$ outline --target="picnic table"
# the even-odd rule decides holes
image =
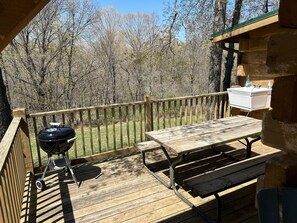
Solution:
[[[173,189],[175,193],[178,197],[201,215],[208,223],[212,221],[179,192],[175,180],[175,167],[185,159],[186,157],[191,155],[191,153],[207,149],[230,142],[238,140],[245,140],[246,150],[246,158],[250,158],[251,152],[252,144],[260,139],[260,135],[262,127],[262,121],[254,118],[243,116],[233,116],[201,123],[163,129],[154,131],[146,132],[146,136],[155,143],[159,144],[159,148],[163,151],[169,164],[170,182],[169,184],[147,167],[145,160],[145,151],[151,151],[147,148],[142,151],[143,157],[143,162],[147,170],[158,180],[167,187]],[[230,171],[225,169],[218,173],[221,176],[228,173],[228,176],[236,170],[238,173],[238,167],[245,168],[247,172],[252,165],[255,170],[252,170],[254,174],[248,174],[248,177],[244,176],[244,180],[241,176],[241,181],[246,181],[253,177],[257,176],[264,172],[263,162],[265,162],[266,157],[259,157],[262,159],[252,160],[241,165],[234,166],[230,165]],[[218,223],[220,220],[221,210],[221,204],[217,192],[222,190],[227,187],[222,186],[222,187],[208,191],[216,196],[218,203]],[[209,180],[211,175],[213,180],[218,180],[217,175],[213,173],[205,177]],[[195,185],[196,179],[187,182],[190,186],[193,181]],[[258,164],[262,164],[261,168],[258,168]],[[238,184],[237,180],[234,184]],[[228,186],[232,186],[230,182]],[[201,195],[207,195],[202,193]],[[204,180],[205,176],[202,177]]]

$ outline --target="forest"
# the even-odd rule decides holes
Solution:
[[[278,8],[279,0],[185,0],[163,1],[164,6],[163,15],[140,13],[121,14],[114,8],[100,8],[100,1],[84,0],[53,0],[34,18],[0,54],[0,66],[8,100],[11,108],[24,107],[30,112],[36,112],[143,100],[146,95],[156,98],[164,98],[191,95],[224,90],[236,82],[234,72],[232,68],[236,58],[233,52],[223,53],[222,47],[211,43],[210,39],[211,34],[238,23]],[[230,48],[237,47],[230,44]]]

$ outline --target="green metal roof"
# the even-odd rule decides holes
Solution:
[[[278,14],[278,9],[273,11],[272,11],[259,16],[254,18],[238,24],[234,26],[230,27],[226,29],[212,34],[210,37],[211,40],[219,36],[230,32],[243,27],[260,21],[276,15]]]

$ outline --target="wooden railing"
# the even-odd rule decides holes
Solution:
[[[0,222],[19,222],[20,217],[22,209],[23,196],[27,174],[29,170],[29,172],[33,172],[33,170],[30,147],[28,127],[23,118],[19,117],[15,117],[11,123],[4,137],[1,142],[0,147]],[[21,113],[17,111],[13,114],[16,116]]]
[[[30,123],[30,129],[32,140],[32,150],[34,166],[38,169],[45,164],[47,154],[44,153],[39,147],[37,137],[38,132],[42,129],[49,126],[49,122],[59,122],[74,128],[78,137],[74,144],[73,149],[69,150],[68,155],[72,160],[89,160],[106,158],[110,155],[120,154],[135,151],[134,144],[141,141],[145,141],[145,132],[174,126],[185,125],[229,116],[229,104],[227,98],[227,92],[220,92],[211,94],[165,99],[153,100],[147,96],[144,101],[129,103],[118,104],[98,106],[55,111],[30,114],[27,116]]]

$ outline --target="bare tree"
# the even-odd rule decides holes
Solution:
[[[209,78],[209,86],[208,91],[211,92],[216,92],[220,91],[221,72],[222,54],[222,49],[220,45],[221,44],[216,43],[211,45],[210,52],[210,57]],[[214,15],[213,32],[217,32],[223,30],[225,26],[226,10],[226,0],[216,0],[215,7]]]
[[[225,67],[225,73],[223,81],[223,91],[225,91],[230,87],[231,81],[231,77],[234,61],[234,43],[229,43],[228,54],[227,52]],[[232,23],[231,25],[233,26],[239,23],[241,11],[242,3],[243,0],[236,0],[232,18]]]
[[[5,51],[6,60],[5,61],[7,67],[8,75],[12,80],[17,80],[21,85],[11,87],[14,92],[28,99],[28,103],[29,109],[36,111],[41,111],[53,109],[57,109],[62,103],[64,108],[66,100],[66,107],[71,107],[75,86],[89,74],[94,71],[94,68],[92,60],[85,64],[80,63],[81,59],[79,54],[81,51],[80,46],[85,44],[83,38],[87,29],[95,18],[95,12],[87,1],[79,2],[73,0],[63,1],[59,0],[53,1],[43,9],[32,22],[26,27],[20,33],[12,42],[9,49]],[[19,86],[24,86],[27,92],[20,92]]]
[[[132,75],[133,79],[129,79],[135,83],[133,83],[134,93],[134,100],[143,100],[145,93],[145,80],[144,75],[147,73],[146,64],[150,55],[154,52],[155,45],[152,43],[157,40],[159,33],[155,31],[158,29],[156,23],[157,21],[154,14],[150,15],[138,13],[136,14],[128,14],[123,18],[123,22],[121,28],[123,34],[127,45],[127,49],[126,54],[131,56],[126,58],[125,65],[127,74]]]
[[[101,16],[99,21],[95,26],[95,31],[94,35],[96,39],[94,43],[94,47],[96,51],[97,58],[99,61],[103,72],[104,86],[104,103],[116,103],[118,100],[118,85],[117,80],[119,75],[118,70],[120,66],[120,57],[122,46],[121,38],[119,29],[120,25],[120,16],[113,8],[109,8],[101,11]]]
[[[0,70],[0,143],[12,119],[10,105],[8,101],[6,87],[4,83],[1,67]]]

